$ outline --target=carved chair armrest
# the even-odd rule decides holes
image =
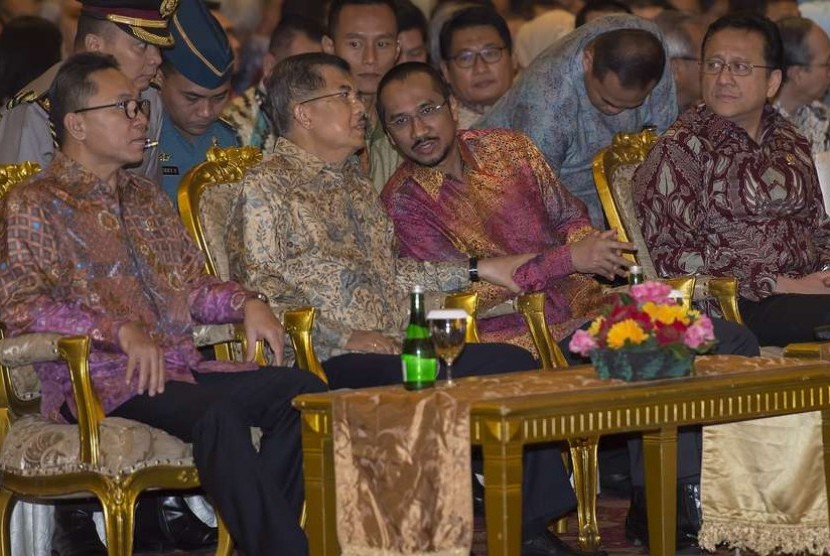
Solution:
[[[517,299],[517,305],[525,320],[528,327],[544,368],[563,368],[568,367],[568,362],[556,341],[551,336],[544,311],[546,293],[540,292],[521,295]]]
[[[285,311],[283,315],[283,325],[288,334],[293,346],[298,367],[312,373],[324,382],[328,383],[327,377],[315,353],[312,340],[312,334],[314,319],[316,312],[315,307],[303,307]]]
[[[717,277],[702,275],[696,276],[695,294],[694,299],[697,301],[714,298],[719,303],[724,319],[743,324],[738,305],[738,282],[736,278],[732,277]]]
[[[99,399],[92,385],[88,364],[90,345],[89,336],[64,336],[53,333],[40,333],[28,334],[0,340],[0,363],[2,367],[4,400],[14,409],[14,389],[11,383],[10,369],[35,363],[62,360],[68,365],[73,394],[76,403],[80,442],[80,462],[97,465],[100,459],[99,425],[105,416]]]
[[[803,359],[813,359],[826,361],[830,359],[830,342],[805,342],[803,343],[793,343],[786,346],[783,351],[784,357],[789,357]]]
[[[0,365],[12,368],[43,362],[56,361],[60,359],[58,348],[58,341],[64,336],[57,333],[33,333],[0,340]]]
[[[463,291],[449,294],[444,298],[443,307],[447,309],[461,309],[466,311],[467,317],[465,341],[468,343],[480,343],[480,335],[477,326],[476,320],[478,312],[478,293],[470,290]]]

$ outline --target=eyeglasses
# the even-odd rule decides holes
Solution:
[[[323,95],[298,102],[297,105],[301,105],[312,102],[329,98],[339,97],[341,101],[348,104],[351,104],[358,101],[357,95],[353,90],[349,90],[347,91],[340,91]]]
[[[403,114],[397,115],[394,119],[387,121],[386,126],[391,130],[400,130],[409,127],[416,118],[422,122],[430,121],[437,117],[442,110],[448,103],[448,99],[445,98],[443,103],[439,104],[429,104],[419,107],[413,115]]]
[[[80,113],[109,108],[121,108],[128,119],[132,120],[137,117],[140,111],[145,117],[149,117],[151,109],[151,105],[149,99],[129,99],[109,104],[96,106],[79,109],[74,111],[74,113]]]
[[[502,58],[502,52],[507,47],[488,47],[478,51],[465,50],[454,56],[448,57],[448,60],[454,61],[459,68],[470,68],[474,66],[476,58],[480,57],[485,63],[490,64],[497,62]]]
[[[742,62],[738,61],[732,62],[727,62],[720,60],[706,60],[701,63],[702,73],[713,75],[719,75],[723,69],[727,69],[733,76],[747,76],[752,74],[754,68],[773,69],[777,69],[772,66],[754,64],[747,62]]]

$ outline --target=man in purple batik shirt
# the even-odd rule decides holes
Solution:
[[[0,214],[0,288],[1,318],[10,335],[44,331],[91,336],[90,375],[106,414],[137,420],[168,432],[191,444],[203,487],[217,506],[235,541],[246,554],[307,554],[307,544],[298,521],[303,500],[299,414],[289,404],[297,394],[326,389],[313,375],[298,370],[255,367],[254,363],[204,362],[192,341],[193,323],[243,322],[251,347],[258,338],[267,340],[280,362],[283,348],[283,329],[265,301],[236,284],[205,276],[201,254],[188,237],[169,200],[156,183],[121,169],[143,158],[149,107],[112,57],[87,52],[68,59],[60,69],[53,85],[51,114],[61,148],[45,171],[6,194]],[[44,363],[35,366],[42,385],[42,411],[48,418],[74,421],[76,415],[68,370],[62,363]],[[68,546],[61,553],[106,554],[102,546],[83,548]],[[259,452],[251,445],[251,426],[261,427],[264,434]]]

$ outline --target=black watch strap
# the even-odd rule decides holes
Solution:
[[[470,257],[469,262],[468,270],[468,274],[470,282],[476,282],[480,281],[480,278],[478,270],[478,257]]]

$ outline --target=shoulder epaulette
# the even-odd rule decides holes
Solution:
[[[5,107],[9,110],[22,103],[30,103],[38,100],[39,96],[34,89],[25,89],[20,91],[10,98]]]

